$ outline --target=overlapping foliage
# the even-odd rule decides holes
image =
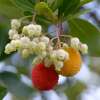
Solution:
[[[100,56],[100,44],[99,40],[100,36],[100,30],[93,25],[87,21],[80,18],[78,17],[81,15],[85,13],[87,13],[88,10],[82,10],[80,9],[83,5],[88,3],[92,1],[92,0],[53,0],[42,0],[42,3],[37,0],[0,0],[0,14],[8,18],[8,19],[12,18],[28,16],[31,16],[31,18],[34,13],[37,13],[36,17],[36,21],[37,23],[42,25],[44,29],[43,31],[47,31],[49,26],[52,25],[56,24],[60,22],[64,22],[68,23],[70,31],[65,33],[68,34],[70,33],[72,36],[76,36],[80,38],[82,42],[84,42],[88,44],[89,48],[89,55],[94,56]],[[27,96],[34,92],[34,88],[32,91],[31,87],[29,87],[23,83],[21,81],[19,77],[21,76],[10,72],[0,72],[0,80],[8,90],[18,96],[22,96],[22,97],[27,95]],[[7,31],[9,25],[7,21],[6,24],[2,25],[2,23],[0,23],[0,60],[5,60],[8,56],[7,57],[4,53],[4,50],[5,44],[9,41]],[[18,87],[15,89],[13,89],[13,87],[15,88],[14,84],[15,84],[18,83]],[[5,89],[0,89],[3,91],[5,91]],[[3,92],[1,93],[5,93],[7,92]],[[50,33],[47,34],[50,35]],[[95,46],[95,47],[93,46],[94,44]],[[67,26],[66,28],[68,28]],[[0,96],[2,96],[1,94]],[[46,3],[43,3],[44,2]],[[21,92],[22,91],[24,92]]]

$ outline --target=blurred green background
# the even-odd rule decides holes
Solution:
[[[59,82],[57,87],[53,90],[40,92],[32,88],[32,85],[30,77],[31,63],[33,57],[31,57],[27,59],[22,59],[20,55],[18,53],[14,53],[10,55],[6,55],[4,52],[5,45],[9,42],[8,33],[9,28],[10,30],[10,23],[11,19],[18,18],[25,16],[30,15],[33,13],[34,3],[35,5],[36,0],[20,0],[20,4],[18,0],[0,0],[0,100],[100,100],[100,0],[95,0],[87,4],[86,4],[80,8],[80,12],[72,16],[67,16],[68,27],[65,23],[65,32],[70,31],[71,35],[79,37],[81,41],[88,44],[89,48],[89,54],[84,56],[83,57],[83,62],[81,70],[77,75],[71,78],[67,78],[60,76]],[[52,26],[52,24],[46,24],[42,23],[48,32],[55,29],[46,26]],[[77,18],[81,18],[82,19],[77,19]],[[53,1],[49,1],[47,2],[51,2]],[[85,10],[85,11],[82,10],[86,9]],[[82,14],[79,13],[83,12],[82,13]],[[91,0],[86,0],[89,1]]]

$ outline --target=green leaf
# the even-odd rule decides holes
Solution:
[[[36,14],[41,15],[39,16],[47,17],[45,18],[51,21],[51,22],[56,23],[57,21],[56,15],[55,17],[53,13],[53,12],[50,7],[49,7],[47,3],[43,2],[40,2],[36,4],[35,8]]]
[[[48,27],[53,23],[49,22],[51,21],[42,16],[37,15],[36,20],[37,24],[43,25],[42,26],[45,31],[49,30],[48,29]]]
[[[47,3],[47,0],[45,0],[43,1]]]
[[[22,12],[23,11],[21,11],[14,6],[10,1],[11,0],[0,0],[0,14],[7,16],[8,18],[12,18],[16,17],[14,18],[22,16],[23,15]]]
[[[9,42],[8,33],[8,25],[4,24],[0,24],[0,61],[5,59],[5,58],[9,56],[4,53],[5,45]],[[7,22],[6,21],[6,23],[7,23]]]
[[[79,7],[78,6],[80,2],[80,0],[70,0],[70,3],[69,0],[64,0],[64,4],[63,4],[65,7],[64,11],[64,15],[67,16],[67,15],[75,12]],[[66,6],[66,4],[67,4],[67,5]]]
[[[53,8],[53,12],[54,11],[58,9],[58,14],[59,16],[63,16],[64,14],[64,17],[68,15],[69,14],[74,13],[78,8],[78,6],[80,2],[80,0],[54,0],[51,5],[52,6],[50,6],[52,10]]]
[[[80,3],[80,7],[84,5],[93,1],[94,0],[82,0]]]
[[[78,12],[73,15],[73,14],[68,15],[66,18],[67,20],[71,20],[72,19],[77,18],[82,15],[85,14],[89,13],[91,10],[92,9],[85,9],[78,11]]]
[[[33,11],[33,9],[35,2],[34,2],[30,0],[10,0],[15,6],[19,8],[23,11]]]
[[[86,88],[87,90],[87,88],[86,84],[85,84],[80,81],[76,81],[76,83],[72,83],[72,85],[68,86],[66,90],[63,92],[66,94],[69,99],[70,100],[77,100],[77,98]]]
[[[33,13],[29,11],[24,11],[24,15],[27,16],[31,15],[32,17]]]
[[[9,92],[10,92],[14,95],[20,97],[25,97],[23,98],[28,97],[32,95],[33,92],[34,94],[34,89],[30,87],[21,81],[20,76],[14,73],[10,72],[1,72],[0,75],[0,81],[2,82]]]
[[[29,1],[31,4],[35,5],[35,4],[37,0],[26,0]]]
[[[5,88],[1,86],[0,87],[0,100],[3,100],[3,98],[6,94],[6,88]]]
[[[93,25],[87,21],[82,19],[73,19],[68,21],[70,29],[70,32],[72,36],[79,37],[80,39],[83,43],[87,43],[87,44],[89,48],[89,52],[91,56],[100,56],[100,40],[99,42],[100,38],[100,30],[99,30]]]
[[[51,3],[50,8],[54,11],[59,8],[60,8],[63,3],[63,0],[55,0]]]

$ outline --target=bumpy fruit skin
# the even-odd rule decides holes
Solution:
[[[57,84],[58,80],[58,75],[54,69],[55,68],[51,66],[50,68],[46,68],[44,64],[38,64],[35,66],[34,67],[32,70],[32,79],[33,87],[34,85],[37,89],[42,90],[48,90],[53,89],[53,87]]]
[[[79,51],[73,48],[70,47],[64,50],[67,51],[69,54],[69,59],[64,61],[64,65],[62,69],[60,70],[62,71],[57,72],[60,74],[64,76],[65,76],[69,77],[74,75],[78,73],[80,70],[82,62],[80,54],[81,53],[77,52]]]

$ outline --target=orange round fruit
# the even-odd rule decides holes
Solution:
[[[61,70],[62,71],[57,72],[60,74],[64,76],[72,76],[76,74],[80,71],[82,60],[81,61],[81,56],[78,50],[75,49],[71,47],[68,48],[64,50],[67,51],[69,54],[69,59],[64,61],[64,65]]]

